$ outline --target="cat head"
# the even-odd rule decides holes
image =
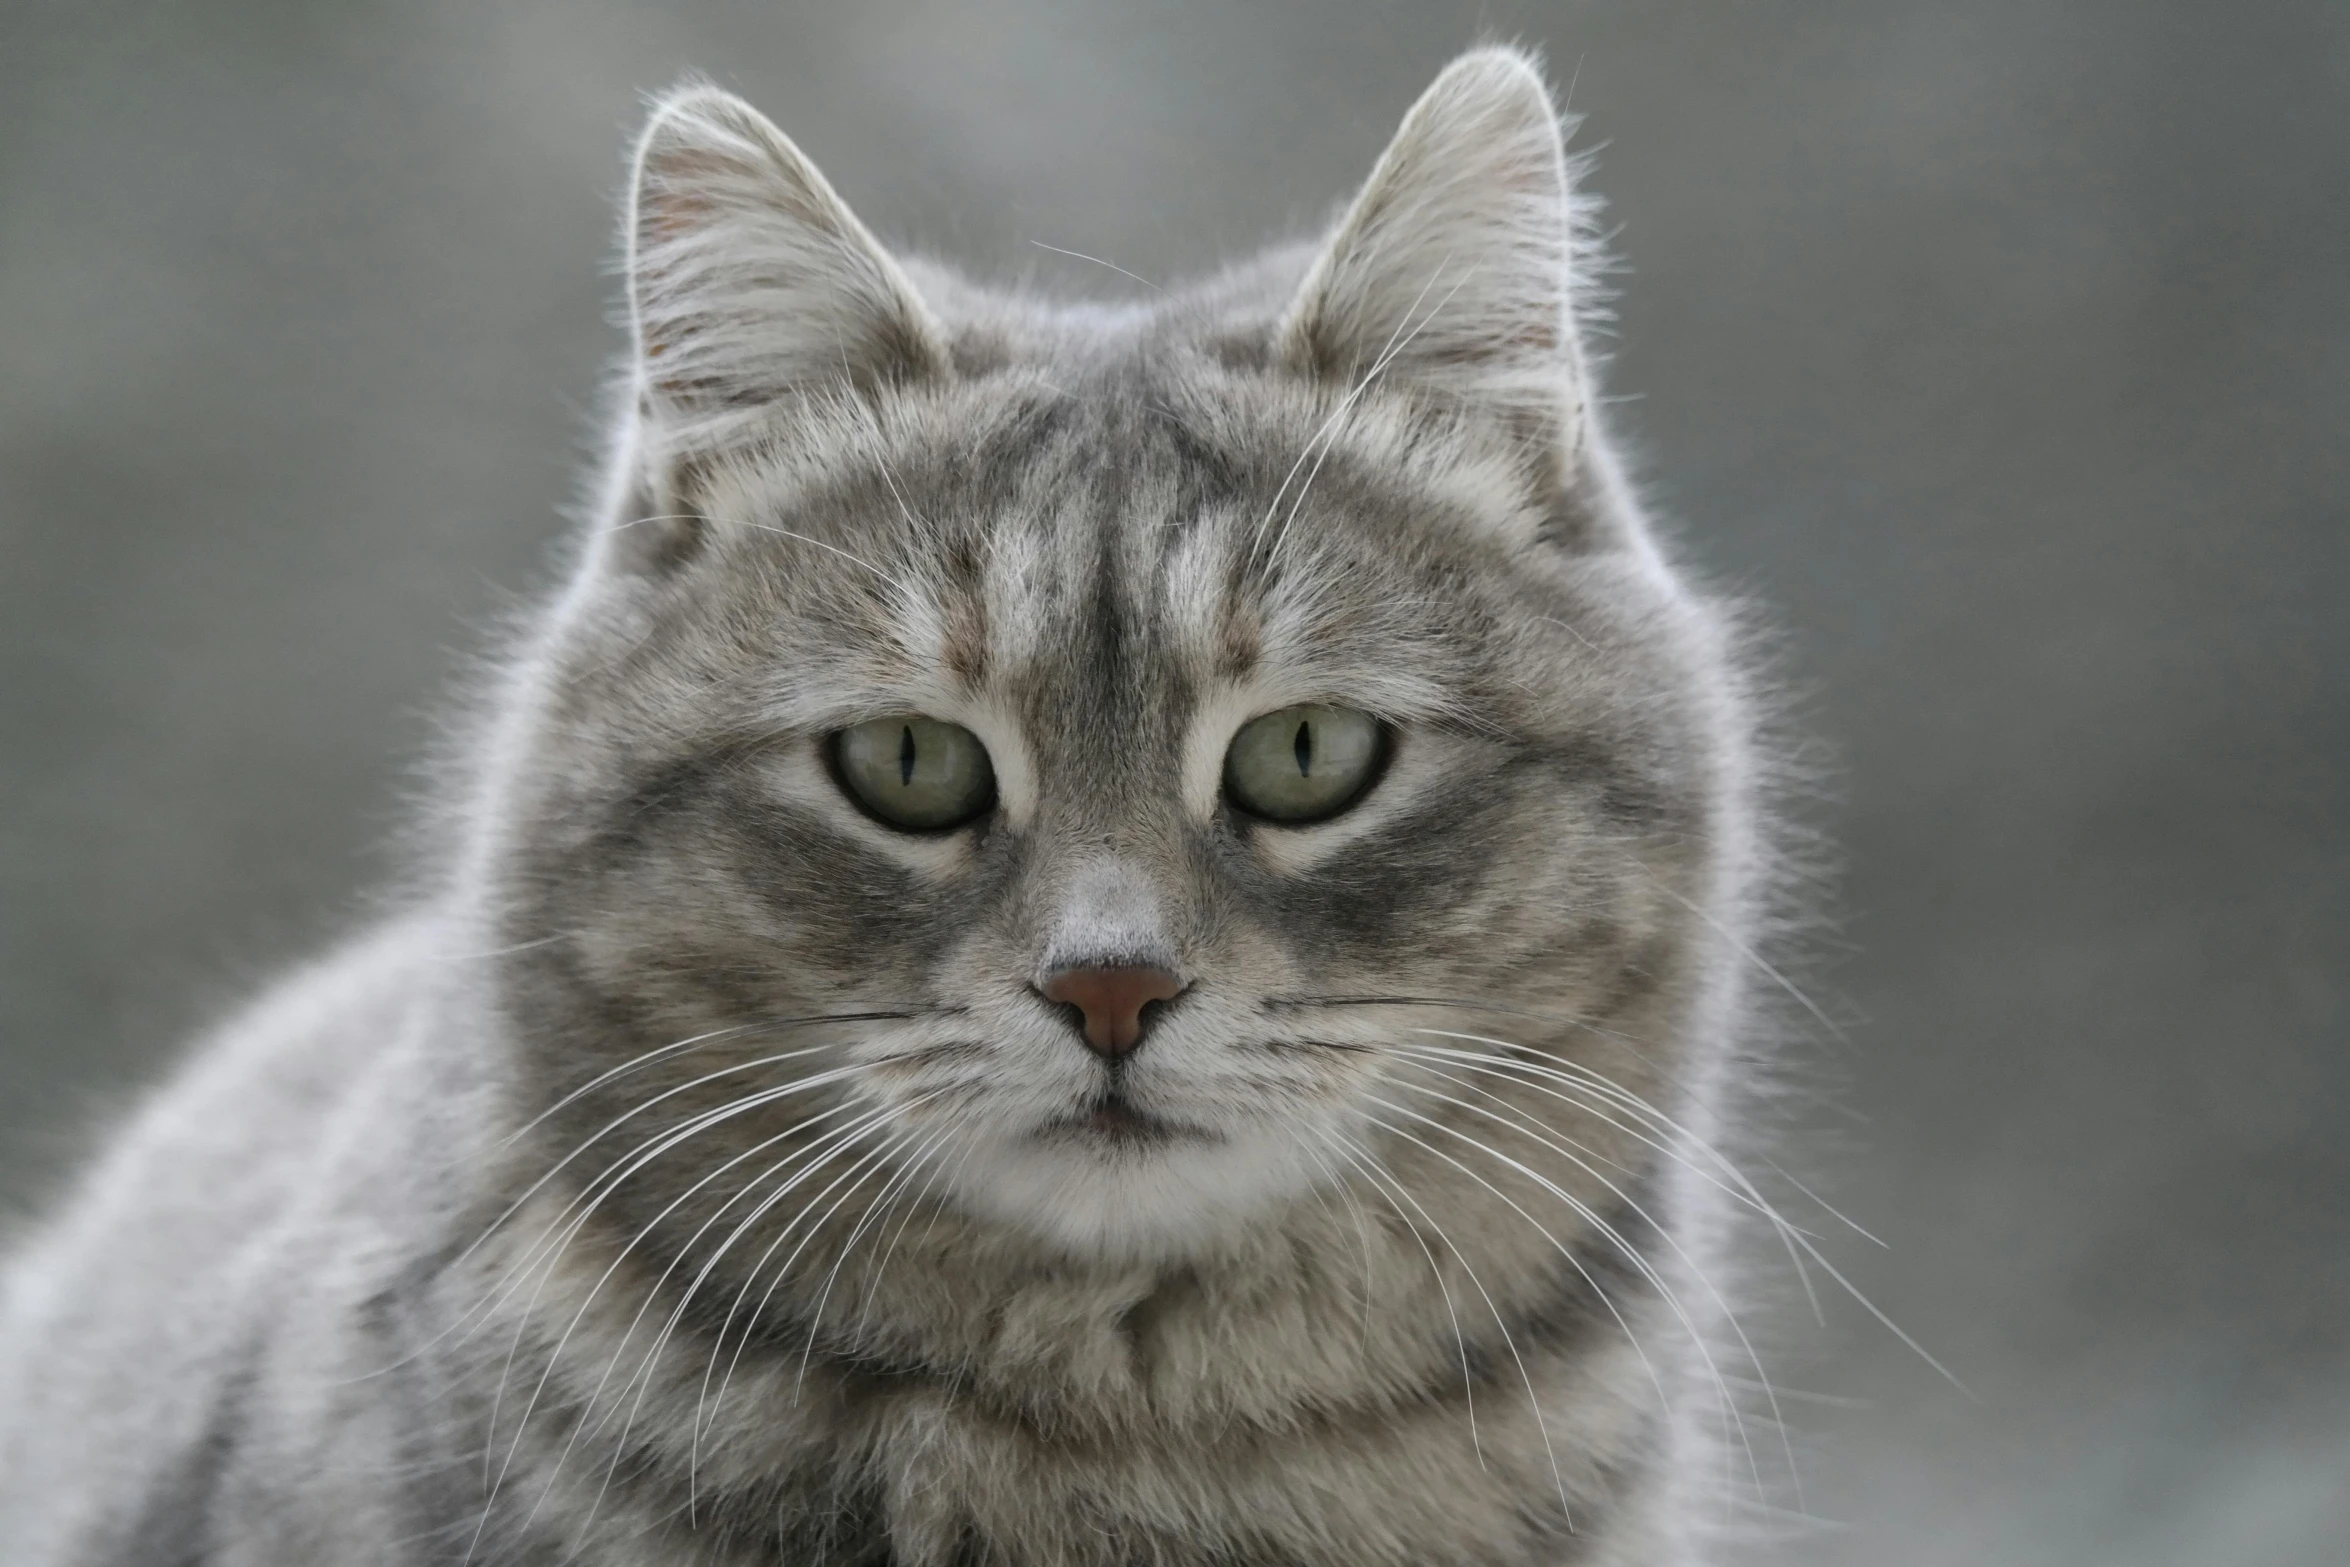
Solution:
[[[988,292],[885,251],[792,143],[737,98],[697,85],[660,101],[640,147],[626,234],[635,361],[605,517],[539,655],[493,816],[510,1019],[551,1148],[612,1128],[591,1164],[658,1149],[617,1209],[648,1223],[774,1190],[795,1215],[821,1191],[932,1193],[971,1220],[1079,1253],[1160,1254],[1219,1243],[1378,1151],[1447,1054],[1520,1048],[1590,1063],[1651,1094],[1677,1071],[1674,1036],[1696,999],[1699,911],[1717,900],[1730,772],[1712,632],[1662,567],[1599,433],[1577,319],[1584,242],[1559,122],[1538,72],[1515,52],[1485,49],[1457,61],[1424,96],[1327,240],[1133,306],[1057,306]]]

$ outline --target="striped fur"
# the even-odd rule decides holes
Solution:
[[[0,1523],[12,1563],[994,1564],[1047,1567],[1695,1562],[1741,1419],[1723,1384],[1719,1246],[1738,1182],[1709,1149],[1746,1018],[1737,978],[1760,882],[1747,715],[1723,622],[1668,569],[1614,465],[1578,333],[1587,245],[1553,106],[1529,61],[1485,49],[1443,74],[1328,239],[1134,308],[1063,307],[995,294],[883,251],[793,146],[746,105],[704,86],[664,99],[642,144],[627,230],[637,354],[597,520],[572,580],[514,652],[466,761],[457,843],[417,908],[233,1024],[141,1118],[10,1271],[0,1346]],[[1367,709],[1392,733],[1388,770],[1355,810],[1313,827],[1249,821],[1221,797],[1223,750],[1248,718],[1301,701]],[[827,735],[904,711],[964,724],[989,748],[1000,798],[975,826],[912,836],[865,817],[828,773]],[[1152,962],[1189,984],[1123,1065],[1096,1059],[1035,987],[1063,965]],[[1133,1138],[1073,1130],[1112,1087],[1161,1129]]]

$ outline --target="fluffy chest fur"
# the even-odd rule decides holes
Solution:
[[[1652,1468],[1668,1447],[1659,1379],[1685,1372],[1644,1358],[1635,1342],[1669,1343],[1673,1325],[1638,1257],[1664,1249],[1651,1225],[1664,1203],[1654,1180],[1599,1194],[1589,1225],[1550,1218],[1559,1249],[1530,1259],[1513,1234],[1431,1225],[1415,1208],[1466,1209],[1471,1173],[1433,1157],[1398,1160],[1360,1196],[1348,1188],[1282,1234],[1210,1260],[1112,1270],[1063,1266],[941,1235],[934,1208],[889,1217],[875,1248],[858,1248],[869,1207],[811,1246],[806,1286],[785,1285],[733,1339],[716,1311],[656,1334],[635,1317],[636,1290],[579,1320],[580,1274],[549,1292],[575,1338],[539,1408],[514,1421],[513,1495],[542,1502],[551,1489],[573,1549],[653,1538],[715,1548],[712,1560],[889,1560],[901,1562],[1544,1562],[1588,1559],[1599,1541],[1644,1532],[1659,1500]],[[1558,1204],[1527,1180],[1495,1192],[1533,1211]],[[699,1528],[671,1538],[679,1490],[694,1494]]]

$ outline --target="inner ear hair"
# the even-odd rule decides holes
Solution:
[[[1573,314],[1576,214],[1561,124],[1533,60],[1514,49],[1472,51],[1445,71],[1415,104],[1309,271],[1275,334],[1276,355],[1299,371],[1354,388],[1376,379],[1500,419],[1509,437],[1535,430],[1570,461],[1580,443],[1584,370]]]
[[[876,389],[951,372],[943,332],[903,271],[800,150],[751,106],[716,87],[693,82],[659,100],[638,147],[626,233],[629,299],[644,417],[655,427],[713,435],[789,396]]]

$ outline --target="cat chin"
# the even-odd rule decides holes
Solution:
[[[1075,1257],[1121,1263],[1171,1260],[1221,1250],[1329,1178],[1329,1160],[1314,1158],[1309,1135],[1296,1129],[1249,1128],[1235,1133],[1146,1140],[1047,1134],[998,1139],[973,1146],[953,1182],[953,1198],[976,1216],[1015,1228]]]

